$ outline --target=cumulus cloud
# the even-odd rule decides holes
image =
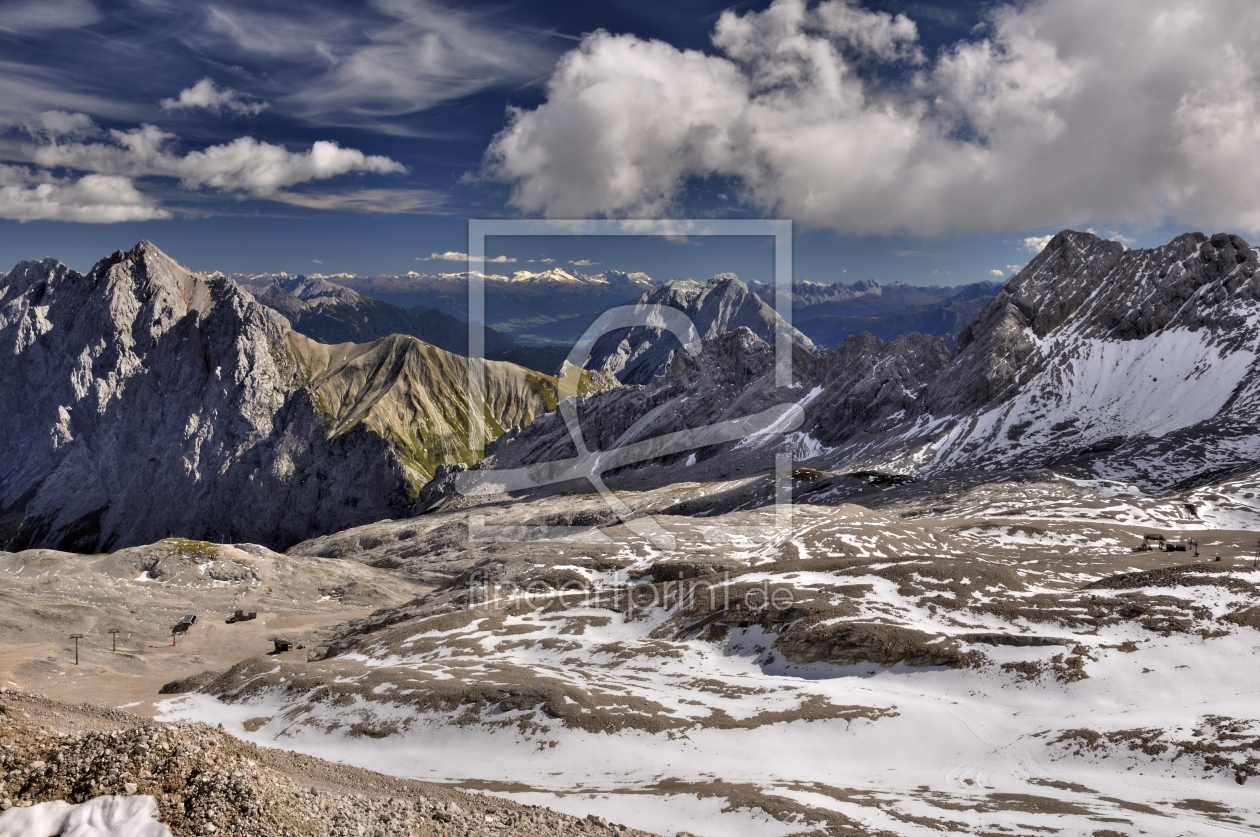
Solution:
[[[995,269],[989,269],[989,274],[996,277],[1005,277],[1005,271],[1001,269]]]
[[[25,220],[44,219],[102,222],[170,217],[170,213],[136,187],[138,178],[175,178],[185,190],[208,189],[236,197],[262,198],[318,209],[345,209],[364,212],[411,212],[437,209],[446,196],[426,189],[366,189],[320,194],[290,188],[351,173],[401,174],[408,170],[396,161],[325,141],[314,142],[307,150],[294,151],[249,137],[182,153],[176,136],[148,124],[129,130],[102,131],[90,118],[80,113],[48,111],[0,125],[24,133],[30,141],[5,140],[0,146],[0,159],[27,165],[2,167],[4,195],[0,216]],[[64,169],[78,173],[77,178],[54,176]]]
[[[92,174],[77,178],[58,178],[20,166],[0,165],[0,218],[23,221],[42,220],[70,221],[84,223],[110,223],[168,218],[171,214],[159,207],[155,201],[139,192],[129,178]]]
[[[1052,233],[1047,235],[1026,237],[1022,241],[1023,248],[1032,253],[1040,253],[1048,244],[1053,237]]]
[[[56,110],[42,112],[28,119],[24,126],[28,133],[38,139],[52,140],[61,138],[78,139],[89,137],[98,132],[96,125],[90,117],[82,113],[73,113]]]
[[[711,176],[738,182],[742,201],[762,212],[846,234],[943,234],[1042,226],[1081,226],[1092,221],[1137,226],[1173,221],[1214,229],[1260,230],[1260,53],[1250,41],[1260,26],[1260,5],[1248,0],[1061,0],[997,6],[981,36],[955,44],[926,59],[912,19],[862,9],[852,0],[777,0],[764,12],[723,12],[713,32],[714,55],[629,36],[595,31],[555,66],[544,103],[533,110],[511,110],[508,126],[491,142],[484,165],[489,175],[512,185],[511,202],[522,211],[553,217],[654,217],[675,210],[688,183]]]
[[[429,257],[422,259],[427,261],[434,260],[465,262],[469,259],[468,254],[455,251],[448,251],[441,253],[432,253]],[[485,257],[484,263],[514,263],[518,260],[515,258],[501,255],[493,257]]]
[[[67,168],[100,174],[130,177],[161,176],[178,178],[184,188],[194,189],[203,187],[244,196],[265,198],[274,196],[287,187],[355,172],[391,174],[407,172],[405,167],[387,157],[371,155],[327,141],[317,141],[307,150],[294,152],[277,145],[246,137],[181,155],[174,148],[177,136],[150,125],[134,129],[109,131],[112,142],[64,142],[57,139],[30,150],[31,159],[42,166]]]
[[[212,78],[203,78],[191,87],[183,89],[177,98],[168,98],[160,101],[160,106],[166,111],[203,109],[218,112],[226,111],[235,115],[248,116],[256,115],[268,107],[267,103],[251,99],[235,90],[217,87]]]
[[[572,265],[578,267],[594,266],[600,263],[586,259],[580,259],[568,262]]]

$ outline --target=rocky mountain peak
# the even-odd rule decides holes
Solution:
[[[468,459],[462,390],[467,378],[466,361],[409,337],[328,346],[294,333],[286,320],[225,276],[193,274],[146,241],[127,251],[118,251],[82,275],[53,260],[21,263],[0,281],[0,355],[0,401],[12,407],[0,413],[0,549],[39,546],[95,551],[172,536],[286,546],[309,536],[407,512],[421,483],[443,462]],[[554,381],[503,362],[490,369],[487,398],[491,433],[525,422],[554,404]]]
[[[784,323],[777,313],[732,273],[722,273],[703,283],[692,280],[675,280],[667,282],[643,294],[634,305],[641,308],[658,305],[676,308],[689,316],[700,339],[710,339],[742,327],[772,346],[779,330],[785,328],[793,345],[812,350],[813,345],[809,338]],[[680,345],[677,339],[665,329],[651,326],[641,326],[605,335],[593,347],[588,368],[614,374],[624,383],[645,383],[668,369]]]
[[[301,275],[292,277],[274,277],[268,290],[273,294],[280,293],[294,297],[305,302],[311,302],[319,300],[333,300],[351,303],[357,302],[361,298],[359,294],[352,290],[321,277],[311,277]]]

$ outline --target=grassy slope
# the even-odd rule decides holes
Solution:
[[[331,435],[343,434],[361,423],[390,441],[404,462],[415,492],[431,478],[438,464],[463,462],[469,465],[478,458],[468,447],[467,359],[405,335],[393,335],[364,344],[325,345],[295,332],[289,334],[289,349],[301,365],[318,407],[324,415]],[[490,438],[528,423],[557,405],[557,379],[510,363],[487,360],[485,425]]]

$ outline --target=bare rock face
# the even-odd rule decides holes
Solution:
[[[51,260],[18,264],[0,286],[0,351],[10,359],[0,369],[0,391],[6,404],[22,406],[0,413],[0,539],[10,548],[47,546],[93,552],[151,541],[174,534],[225,541],[253,540],[278,545],[406,508],[400,463],[384,439],[365,430],[330,439],[306,389],[300,367],[286,347],[287,323],[227,280],[195,277],[146,241],[129,252],[116,252],[84,276]]]
[[[114,253],[84,276],[52,260],[20,263],[0,283],[0,398],[7,407],[0,415],[0,548],[53,547],[76,551],[102,551],[176,535],[223,542],[253,541],[280,548],[316,535],[407,513],[437,463],[468,460],[465,410],[460,410],[468,362],[412,338],[396,336],[365,345],[324,346],[290,330],[288,322],[225,277],[193,275],[146,241],[127,252]],[[554,381],[508,364],[490,364],[487,421],[492,435],[554,406]]]
[[[747,418],[779,405],[806,399],[826,367],[826,362],[800,346],[793,347],[793,386],[777,387],[774,349],[748,328],[740,328],[703,341],[696,355],[680,352],[673,357],[667,370],[646,385],[616,387],[579,396],[575,404],[584,443],[589,451],[610,451],[658,439],[681,431],[701,429],[723,422]],[[759,472],[773,465],[773,453],[737,441],[713,444],[693,450],[652,456],[603,473],[611,486],[643,489],[673,482],[726,478],[748,472]],[[578,454],[566,423],[558,413],[547,413],[526,426],[505,434],[487,446],[487,458],[473,467],[479,470],[510,469],[571,458]],[[428,508],[445,507],[454,488],[444,492],[435,484],[426,489]],[[773,430],[767,437],[782,439]]]
[[[831,373],[820,382],[824,390],[811,406],[810,433],[823,445],[834,446],[858,437],[871,438],[916,410],[918,401],[928,387],[949,365],[950,353],[943,338],[912,333],[886,343],[866,332],[844,340],[830,365]]]
[[[772,307],[766,304],[733,274],[719,274],[704,284],[689,280],[672,281],[642,295],[636,303],[637,307],[664,305],[683,311],[690,317],[701,339],[709,339],[744,327],[773,347],[779,329],[784,329],[793,345],[809,349],[813,346],[809,338],[784,323]],[[667,370],[680,346],[679,341],[670,333],[659,327],[641,326],[603,336],[593,347],[587,368],[614,374],[622,383],[644,384]]]

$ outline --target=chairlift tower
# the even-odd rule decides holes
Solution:
[[[71,635],[70,638],[75,642],[75,665],[79,666],[79,640],[85,637],[83,636],[85,635],[76,633]]]

